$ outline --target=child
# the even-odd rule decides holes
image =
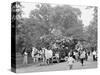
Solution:
[[[82,51],[81,55],[80,56],[80,60],[83,67],[85,56],[85,51]]]
[[[69,56],[68,61],[70,71],[73,67],[74,59],[72,56],[71,56]]]

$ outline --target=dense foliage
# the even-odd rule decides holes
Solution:
[[[15,24],[17,24],[16,37],[16,41],[17,41],[16,43],[17,49],[15,50],[20,51],[21,51],[23,47],[33,47],[31,46],[46,47],[48,45],[49,45],[53,44],[56,40],[60,40],[65,38],[66,37],[71,37],[79,39],[86,40],[89,42],[87,43],[92,43],[88,41],[89,39],[91,42],[90,37],[92,40],[96,40],[93,43],[97,43],[97,41],[96,37],[92,38],[92,36],[97,36],[97,17],[96,12],[97,14],[97,9],[94,8],[94,17],[93,21],[92,21],[90,26],[88,27],[86,32],[83,31],[84,29],[82,22],[79,18],[80,16],[81,18],[81,11],[79,9],[71,7],[72,6],[66,5],[60,6],[58,5],[54,7],[52,7],[52,6],[48,4],[42,3],[43,4],[38,4],[36,5],[36,9],[33,9],[30,13],[30,17],[28,18],[22,18],[21,16],[17,18],[17,22],[19,22]],[[21,9],[17,12],[17,15],[21,15],[22,13],[21,7],[22,9],[22,7],[20,3],[16,5]],[[88,36],[84,33],[87,33],[87,31],[89,36]]]

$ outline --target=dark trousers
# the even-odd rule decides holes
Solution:
[[[94,54],[93,57],[93,61],[97,60],[96,59]]]
[[[80,60],[83,67],[84,59],[85,58],[82,58]]]
[[[86,59],[87,62],[88,58],[88,56],[87,54],[85,59]]]

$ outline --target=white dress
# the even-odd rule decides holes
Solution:
[[[75,60],[71,57],[68,58],[68,63],[69,65],[73,65],[74,61]]]

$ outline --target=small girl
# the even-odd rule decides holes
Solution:
[[[70,71],[73,67],[74,59],[72,56],[71,56],[69,56],[68,61]]]

